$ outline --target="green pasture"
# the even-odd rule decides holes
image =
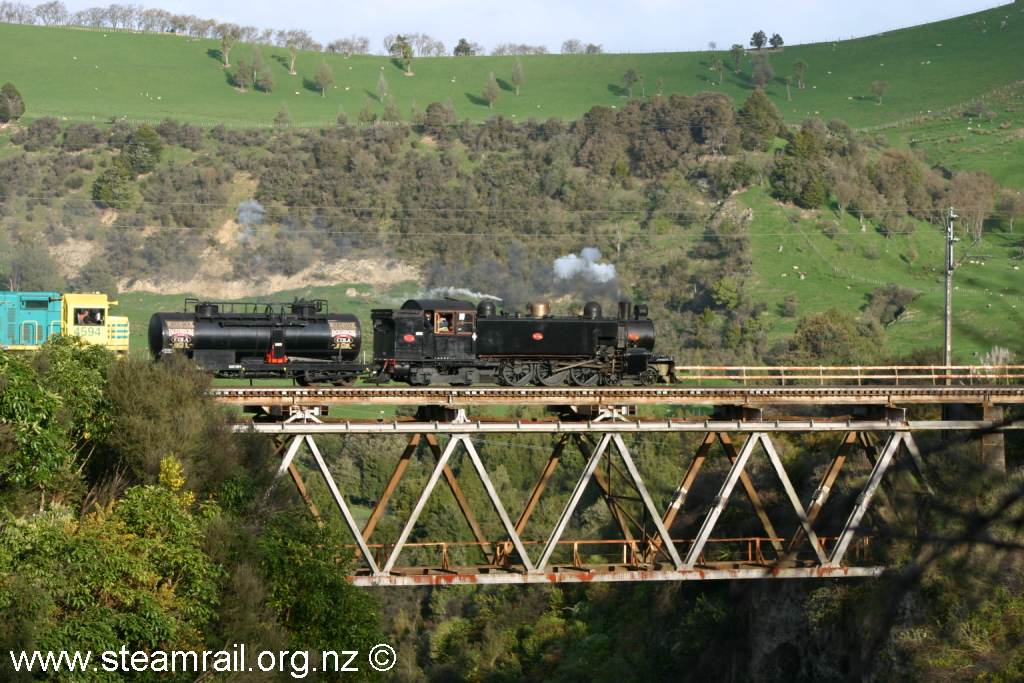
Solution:
[[[21,89],[28,106],[27,117],[54,116],[64,120],[105,122],[117,117],[154,122],[167,117],[211,125],[269,125],[282,105],[287,105],[296,126],[331,124],[342,110],[353,120],[367,99],[378,113],[383,111],[376,86],[382,73],[401,114],[408,118],[414,103],[422,110],[429,102],[450,100],[460,118],[482,120],[495,115],[542,119],[555,116],[573,120],[594,105],[622,106],[627,100],[621,76],[632,67],[645,81],[634,88],[634,96],[652,96],[661,80],[664,94],[720,90],[739,100],[751,92],[751,58],[744,58],[739,74],[728,68],[722,84],[710,69],[710,52],[522,57],[526,83],[518,97],[509,82],[515,57],[418,58],[413,61],[413,76],[405,76],[401,65],[387,57],[300,53],[295,77],[287,74],[286,49],[260,46],[264,62],[270,65],[277,85],[271,94],[238,91],[231,85],[220,60],[218,41],[171,35],[0,24],[0,81],[12,81]],[[809,116],[839,117],[858,127],[880,125],[952,107],[1024,77],[1019,51],[1024,35],[1024,9],[1017,3],[941,22],[853,40],[787,47],[770,55],[776,77],[766,89],[791,123]],[[807,63],[806,87],[788,100],[784,80],[799,59]],[[321,59],[332,67],[336,84],[322,98],[310,82]],[[489,72],[493,71],[503,90],[492,110],[480,96]],[[880,106],[868,95],[871,82],[881,80],[891,85]],[[233,61],[250,57],[254,46],[237,45],[230,54]],[[750,37],[737,35],[736,42],[745,43]],[[729,65],[729,53],[720,53]]]

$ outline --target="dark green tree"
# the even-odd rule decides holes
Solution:
[[[253,84],[255,71],[253,65],[248,62],[244,57],[239,57],[236,63],[236,70],[232,78],[236,87],[245,92]]]
[[[25,108],[24,101],[20,93],[12,83],[6,82],[0,89],[0,123],[5,123],[11,121],[16,121],[24,114]]]
[[[453,55],[457,57],[464,56],[474,56],[475,52],[471,43],[464,38],[461,38],[453,51]]]
[[[129,207],[135,198],[134,173],[128,164],[119,158],[113,162],[110,168],[100,174],[93,183],[91,194],[92,198],[100,207],[123,209]]]
[[[764,31],[759,30],[752,35],[750,42],[751,46],[758,50],[762,49],[767,44],[768,38]]]
[[[160,160],[163,149],[163,142],[158,133],[148,124],[144,124],[132,133],[122,153],[122,158],[133,173],[137,175],[150,172],[156,167]]]
[[[769,40],[769,45],[774,49],[778,49],[782,47],[784,43],[784,41],[780,34],[774,33]]]
[[[737,113],[737,118],[741,131],[741,141],[745,149],[765,151],[770,149],[774,140],[784,129],[784,123],[780,113],[774,104],[761,89],[757,89],[747,99]]]

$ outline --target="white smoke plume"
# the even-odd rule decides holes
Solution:
[[[265,216],[265,209],[256,199],[242,201],[238,207],[238,214],[237,221],[239,224],[247,227],[262,224]]]
[[[606,283],[616,278],[616,269],[613,263],[600,263],[601,253],[596,247],[586,247],[581,250],[579,254],[570,254],[556,258],[553,264],[553,271],[556,279],[565,280],[579,276],[596,283]]]
[[[466,288],[448,287],[434,287],[417,293],[415,298],[466,298],[479,300],[488,299],[502,301],[501,297],[471,290]]]

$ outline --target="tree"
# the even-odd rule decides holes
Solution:
[[[24,114],[25,108],[24,101],[20,93],[12,83],[6,82],[0,89],[0,123],[5,123],[11,121],[16,121]]]
[[[297,45],[293,42],[288,45],[289,55],[289,75],[298,75],[295,66],[298,49]]]
[[[158,164],[163,150],[163,143],[158,133],[147,124],[142,124],[130,137],[122,153],[122,159],[135,175],[151,172]]]
[[[876,99],[876,104],[881,105],[882,103],[883,97],[889,89],[889,82],[880,80],[871,83],[870,88],[870,92]]]
[[[786,88],[787,97],[787,101],[792,101],[792,95],[791,91],[793,83],[794,78],[788,75],[784,77]]]
[[[718,85],[722,85],[724,74],[724,63],[721,57],[715,54],[711,59],[709,67],[712,72],[716,72],[718,75]]]
[[[774,49],[778,49],[782,47],[784,43],[783,39],[780,34],[774,33],[769,40],[769,45]]]
[[[777,108],[761,89],[757,89],[751,94],[737,113],[737,121],[740,127],[742,143],[745,149],[765,151],[770,149],[775,138],[784,128],[783,119]]]
[[[381,71],[377,83],[377,90],[378,100],[382,103],[386,100],[389,94],[389,85],[383,71]]]
[[[520,93],[520,88],[525,82],[522,63],[518,58],[513,65],[511,80],[515,88],[515,93],[518,97]]]
[[[627,90],[628,97],[632,98],[633,94],[633,86],[641,79],[637,73],[633,68],[629,68],[623,75],[623,82]]]
[[[794,63],[794,75],[798,89],[805,89],[805,82],[804,80],[807,68],[807,64],[801,60]]]
[[[121,209],[129,207],[135,196],[132,171],[121,159],[117,159],[109,169],[100,174],[94,182],[91,194],[94,201],[101,207]]]
[[[977,242],[982,237],[984,222],[994,210],[998,186],[988,174],[983,172],[961,171],[955,174],[950,182],[946,198],[948,205],[953,206],[960,217],[960,222],[966,226],[973,240]]]
[[[245,92],[254,81],[255,71],[252,65],[243,57],[238,57],[236,71],[232,79],[237,87]]]
[[[580,54],[584,52],[584,48],[582,42],[578,39],[569,39],[563,42],[561,48],[561,54]]]
[[[840,365],[853,365],[871,362],[878,354],[884,339],[877,326],[860,324],[848,314],[836,309],[830,310],[802,318],[789,342],[789,348],[786,361],[795,364],[807,364],[830,363]]]
[[[220,32],[220,50],[223,61],[223,67],[226,69],[231,67],[229,59],[230,52],[237,41],[238,37],[237,31],[233,27],[227,26],[223,26]]]
[[[460,38],[459,42],[453,51],[453,55],[457,57],[466,56],[475,56],[475,51],[472,44],[464,38]]]
[[[767,43],[768,38],[764,31],[759,30],[753,34],[750,41],[750,45],[756,49],[761,50]]]
[[[256,74],[255,82],[256,88],[265,93],[271,93],[276,84],[271,71],[269,68],[264,68]]]
[[[489,108],[493,108],[493,104],[497,101],[500,91],[497,81],[493,72],[490,72],[482,94],[484,99],[488,102]]]
[[[738,72],[741,67],[742,59],[745,53],[745,50],[743,46],[739,44],[733,44],[730,49],[730,55],[732,59],[734,71]]]
[[[762,52],[755,55],[755,62],[752,77],[754,84],[759,88],[763,88],[774,76],[774,71],[770,63],[768,54]]]
[[[320,90],[322,98],[326,96],[326,90],[334,84],[334,78],[333,73],[327,62],[322,60],[316,71],[314,78],[314,85]]]
[[[291,127],[292,121],[287,105],[283,104],[273,120],[273,124],[276,129],[285,129]]]
[[[1009,232],[1013,233],[1015,220],[1024,215],[1024,193],[1011,189],[1005,189],[1000,197],[998,205],[998,210],[1002,218],[1008,222]]]
[[[412,76],[413,74],[411,67],[413,55],[413,49],[411,45],[408,41],[403,41],[401,48],[402,52],[401,52],[405,70],[405,75]]]

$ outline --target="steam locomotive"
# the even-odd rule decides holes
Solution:
[[[301,384],[328,383],[346,386],[362,375],[375,382],[396,381],[416,386],[495,383],[507,386],[549,386],[646,385],[673,381],[674,359],[654,354],[655,331],[646,306],[620,302],[617,317],[604,317],[599,303],[588,302],[579,316],[553,316],[545,304],[532,304],[526,314],[498,312],[494,302],[486,299],[477,306],[457,299],[409,299],[398,309],[374,309],[371,314],[373,329],[373,363],[360,362],[361,328],[355,315],[328,313],[326,301],[299,301],[289,304],[232,304],[189,300],[183,313],[154,313],[149,326],[149,346],[156,359],[172,353],[185,353],[201,367],[220,377],[251,378],[291,378]]]

